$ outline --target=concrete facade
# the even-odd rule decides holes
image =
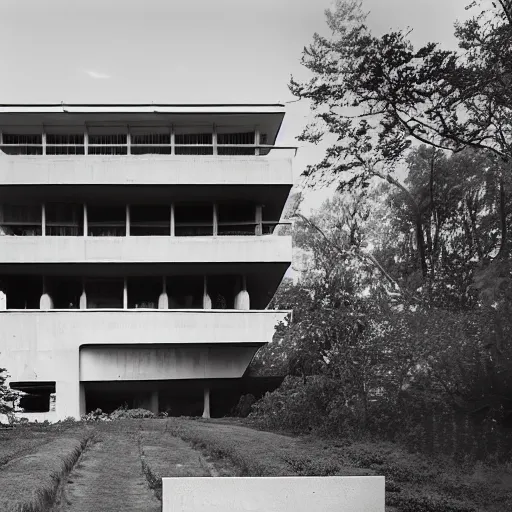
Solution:
[[[240,379],[257,350],[272,339],[275,327],[288,313],[265,309],[291,260],[291,236],[280,233],[276,227],[293,181],[289,153],[277,159],[275,141],[284,113],[282,106],[115,106],[10,106],[0,108],[0,234],[0,341],[0,365],[8,370],[10,381],[40,404],[42,394],[54,388],[55,408],[20,413],[32,420],[76,418],[87,411],[87,389],[109,391],[113,384],[126,382],[132,392],[140,381],[142,390],[149,398],[143,403],[151,410],[159,412],[159,393],[147,391],[153,382],[187,381],[204,384],[204,418],[210,415],[210,384],[215,379]],[[87,221],[88,204],[108,216],[112,207],[125,209],[120,236],[103,236],[89,232]],[[136,236],[130,233],[130,204],[145,207],[137,229],[160,229],[163,234]],[[48,218],[54,204],[76,205],[84,220]],[[183,203],[192,218],[180,218],[182,231],[175,231],[175,209]],[[80,297],[70,297],[66,280],[84,284]],[[100,284],[114,276],[125,281],[119,290]],[[168,275],[180,278],[177,290],[167,290]],[[145,280],[162,280],[159,290],[145,289]],[[109,308],[110,294],[120,293],[119,307]],[[188,236],[188,225],[212,234]],[[95,218],[96,222],[112,230],[112,221]],[[127,278],[139,279],[140,285],[127,285]],[[68,309],[56,309],[53,303],[68,304]],[[137,140],[144,155],[134,154]],[[66,229],[76,230],[77,236],[65,236]],[[155,219],[156,211],[162,211],[168,217]],[[194,284],[205,276],[200,292]],[[239,213],[253,210],[251,219]],[[211,221],[202,212],[212,210]],[[183,299],[179,310],[172,304]],[[113,154],[88,154],[94,150]]]

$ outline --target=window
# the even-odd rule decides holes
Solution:
[[[3,152],[9,155],[43,155],[42,140],[42,134],[11,134],[3,132],[3,144],[2,148]]]
[[[55,203],[49,203],[45,205],[46,219],[46,236],[79,236],[83,235],[83,206],[77,204]]]
[[[89,205],[87,213],[88,219],[88,231],[90,236],[125,236],[126,232],[126,208],[123,206],[103,206]]]
[[[85,286],[87,297],[87,305],[88,309],[115,308],[123,308],[123,296],[124,284],[123,279],[115,278],[95,278],[91,279],[88,279]]]
[[[171,154],[171,137],[169,133],[160,133],[156,132],[150,133],[140,133],[134,132],[131,136],[131,154],[135,155],[152,154]]]
[[[175,236],[204,236],[213,235],[213,204],[177,204],[175,207]]]
[[[56,134],[48,133],[46,136],[46,155],[82,155],[85,153],[84,146],[84,133],[70,134]]]
[[[184,133],[175,135],[175,155],[213,155],[213,137],[212,133]],[[201,147],[201,145],[208,145],[211,147]],[[194,147],[195,145],[199,147]]]
[[[135,236],[170,236],[170,207],[165,205],[130,205],[130,235]]]
[[[0,235],[27,236],[34,236],[41,235],[42,211],[42,207],[39,205],[4,204],[0,206]]]
[[[55,382],[42,382],[31,381],[27,382],[10,382],[10,388],[22,392],[22,395],[19,401],[19,407],[23,409],[23,412],[29,413],[34,412],[49,412],[51,409],[51,400],[55,395]]]
[[[217,140],[218,145],[223,145],[227,144],[231,145],[246,144],[255,144],[255,132],[245,132],[243,133],[218,133]],[[255,149],[251,148],[234,148],[218,147],[218,155],[255,155]]]
[[[92,133],[89,134],[88,153],[92,155],[127,155],[127,136],[125,133],[105,134],[96,134]]]

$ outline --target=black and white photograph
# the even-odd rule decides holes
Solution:
[[[0,512],[512,512],[512,0],[87,0],[0,0],[0,417]]]

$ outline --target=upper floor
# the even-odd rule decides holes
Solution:
[[[276,146],[275,141],[284,116],[284,105],[160,105],[156,104],[116,105],[0,105],[0,149],[5,156],[125,156],[129,155],[224,156],[266,156],[280,149],[295,149],[290,147]]]

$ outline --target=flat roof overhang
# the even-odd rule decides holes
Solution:
[[[62,104],[0,104],[0,130],[6,131],[32,127],[65,126],[74,126],[83,128],[87,126],[129,125],[134,127],[141,126],[184,126],[188,127],[214,125],[220,128],[227,126],[244,130],[251,130],[257,125],[261,132],[267,134],[267,144],[274,144],[285,114],[285,107],[281,104],[162,104],[158,103],[138,104]]]

